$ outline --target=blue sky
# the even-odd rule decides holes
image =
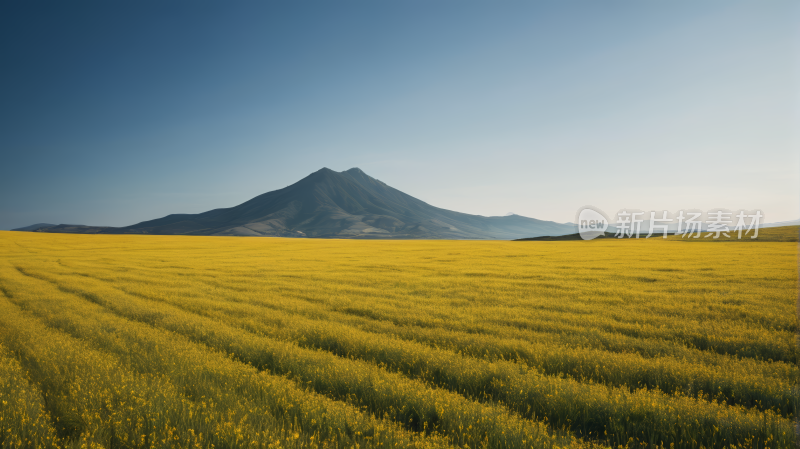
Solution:
[[[256,195],[288,185],[325,166],[338,171],[356,167],[394,187],[437,206],[482,215],[518,214],[561,222],[572,221],[578,208],[589,203],[611,213],[621,209],[762,209],[768,222],[800,219],[800,155],[797,132],[799,103],[800,7],[797,2],[584,1],[275,1],[271,2],[137,1],[13,1],[0,3],[0,230],[41,222],[122,226],[172,213],[192,213],[239,204]]]

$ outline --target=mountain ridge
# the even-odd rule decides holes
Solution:
[[[576,232],[573,226],[514,215],[498,217],[487,217],[462,213],[436,207],[394,188],[356,168],[340,172],[323,168],[288,186],[262,194],[233,207],[215,209],[197,214],[174,214],[124,227],[96,230],[92,233],[112,234],[203,235],[257,236],[337,238],[438,239],[511,239],[544,235],[560,235]],[[47,232],[48,227],[35,231]]]

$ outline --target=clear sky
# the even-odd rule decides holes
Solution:
[[[193,213],[239,204],[259,194],[288,185],[323,167],[340,171],[355,167],[434,206],[481,215],[517,214],[560,222],[573,221],[578,208],[589,203],[611,213],[621,209],[762,209],[768,222],[800,219],[800,153],[797,133],[800,97],[800,3],[793,1],[456,1],[452,0],[220,1],[11,1],[0,2],[0,230],[42,222],[121,226],[174,213]]]

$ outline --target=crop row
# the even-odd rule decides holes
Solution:
[[[167,303],[185,310],[211,317],[235,326],[280,339],[293,341],[303,346],[320,348],[340,355],[360,358],[388,365],[405,372],[402,361],[419,359],[418,354],[426,350],[407,341],[415,341],[462,354],[491,360],[504,359],[522,362],[547,374],[557,375],[564,374],[578,379],[622,387],[658,389],[664,392],[721,399],[728,403],[773,410],[788,417],[794,413],[795,399],[786,378],[791,378],[793,367],[779,362],[767,363],[746,359],[742,360],[720,357],[719,365],[711,365],[675,357],[647,358],[635,353],[614,353],[591,348],[569,347],[548,341],[524,341],[426,328],[405,328],[386,322],[367,320],[357,324],[370,332],[341,324],[344,317],[336,316],[324,320],[307,318],[271,308],[265,308],[258,303],[226,301],[218,297],[213,300],[204,298],[186,298],[152,289],[138,288],[130,282],[112,282],[110,286],[125,292]],[[776,368],[784,370],[775,377],[771,371]],[[393,334],[393,338],[379,334]],[[438,385],[443,381],[433,379]]]
[[[551,436],[546,425],[522,419],[497,406],[470,401],[456,394],[427,387],[423,384],[383,370],[372,365],[337,358],[327,353],[301,349],[292,344],[275,342],[272,346],[259,346],[260,356],[273,361],[270,367],[263,363],[254,365],[262,369],[260,375],[280,379],[266,374],[266,367],[273,373],[289,375],[300,385],[361,407],[376,415],[421,432],[433,432],[433,441],[437,441],[435,435],[443,434],[456,444],[484,444],[500,448],[532,447],[538,448],[581,444],[570,437]],[[211,327],[204,329],[196,328],[191,320],[181,324],[160,310],[131,307],[127,309],[131,321],[111,313],[84,298],[80,299],[42,282],[38,285],[6,269],[2,274],[2,284],[11,294],[14,303],[45,320],[48,325],[61,329],[77,337],[94,342],[96,346],[121,354],[129,353],[131,362],[142,368],[177,376],[188,376],[179,383],[194,386],[195,394],[206,394],[210,387],[197,385],[197,381],[210,377],[218,378],[218,384],[234,390],[236,397],[253,398],[254,404],[262,403],[265,393],[236,387],[243,382],[232,374],[225,376],[225,361],[253,377],[259,375],[254,368],[223,356],[227,352],[242,361],[241,348],[252,348],[250,335],[240,335],[241,340],[232,340],[223,345],[211,345],[220,334]],[[284,399],[284,408],[296,407],[304,424],[343,430],[353,426],[346,420],[333,427],[327,421],[340,418],[334,413],[300,413],[306,406],[297,402],[286,405]],[[197,344],[184,341],[179,334],[223,351],[211,362],[198,357],[209,357],[209,351],[200,351]],[[371,429],[357,430],[357,434],[373,436],[377,425],[373,423]],[[285,385],[272,385],[274,395],[289,387]],[[142,323],[158,324],[161,330]],[[330,401],[344,407],[344,402]]]
[[[21,447],[52,448],[57,447],[58,439],[47,412],[41,393],[36,386],[31,384],[19,362],[0,344],[0,448]]]
[[[332,311],[403,326],[444,329],[487,335],[541,333],[602,345],[601,349],[626,352],[635,351],[645,356],[678,354],[690,348],[741,357],[797,363],[797,348],[793,341],[797,324],[772,302],[765,300],[734,314],[725,309],[696,316],[677,312],[701,308],[686,299],[704,295],[664,287],[652,293],[642,292],[624,284],[604,293],[599,279],[589,285],[595,290],[575,293],[579,300],[564,301],[564,292],[557,296],[535,289],[521,296],[520,289],[505,284],[492,292],[472,280],[455,281],[452,274],[443,277],[436,289],[421,290],[419,286],[395,282],[387,289],[382,278],[338,276],[330,279],[317,273],[302,273],[303,282],[295,282],[300,275],[277,274],[264,279],[246,279],[233,272],[222,276],[191,272],[178,275],[169,270],[137,268],[131,272],[106,272],[105,276],[121,284],[159,290],[160,294],[188,298],[203,295],[241,301],[252,295],[277,308],[288,309],[309,315],[319,315]],[[714,292],[741,281],[720,279],[721,286],[705,287],[715,294],[701,309],[714,306],[721,307],[743,294],[731,294],[733,299]],[[751,281],[748,285],[749,297],[771,296],[774,290]],[[744,318],[769,310],[770,317],[780,316],[780,322],[750,322]],[[71,268],[98,276],[104,270],[72,264]],[[477,299],[473,290],[459,297],[451,291],[463,289],[481,290],[485,299]],[[618,303],[616,308],[597,300],[598,296],[614,297]],[[485,298],[503,298],[495,307]],[[453,307],[453,298],[463,302],[464,307]],[[636,291],[635,301],[625,298],[632,295]],[[413,278],[413,273],[404,273],[404,277]]]
[[[480,399],[481,393],[531,417],[548,417],[557,428],[563,426],[587,436],[606,438],[611,443],[622,444],[634,439],[651,443],[674,444],[679,447],[716,446],[723,444],[751,444],[789,447],[794,441],[791,422],[771,413],[728,406],[685,397],[673,397],[657,392],[604,387],[540,374],[513,363],[480,361],[453,355],[448,359],[427,359],[426,363],[438,363],[438,375],[446,377],[452,390]],[[415,396],[413,390],[421,387],[413,382],[384,371],[371,364],[336,357],[329,353],[311,350],[239,330],[219,321],[194,315],[168,305],[155,303],[122,293],[99,282],[77,276],[53,278],[49,279],[61,289],[102,305],[127,318],[138,320],[184,335],[229,353],[257,367],[291,375],[318,391],[339,397],[350,395],[380,415],[403,405],[413,404],[420,425],[427,422],[448,434],[454,431],[440,415],[446,410],[470,416],[461,409],[468,403],[458,404],[440,390],[438,399],[432,394]],[[443,403],[441,397],[448,397],[452,403],[438,411],[434,405]],[[483,424],[472,415],[468,422],[473,426]],[[424,371],[412,371],[410,375],[425,378]],[[396,414],[393,418],[402,422],[407,417]],[[506,424],[500,428],[513,429],[517,427]],[[431,413],[420,413],[424,406]]]

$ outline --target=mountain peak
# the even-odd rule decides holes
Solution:
[[[72,227],[62,232],[94,233],[216,235],[296,237],[409,239],[510,239],[546,235],[560,235],[574,232],[574,227],[517,216],[503,217],[484,217],[440,209],[402,192],[368,175],[356,167],[340,172],[324,167],[287,187],[260,195],[234,207],[216,209],[198,214],[171,215],[121,228],[90,229]]]

